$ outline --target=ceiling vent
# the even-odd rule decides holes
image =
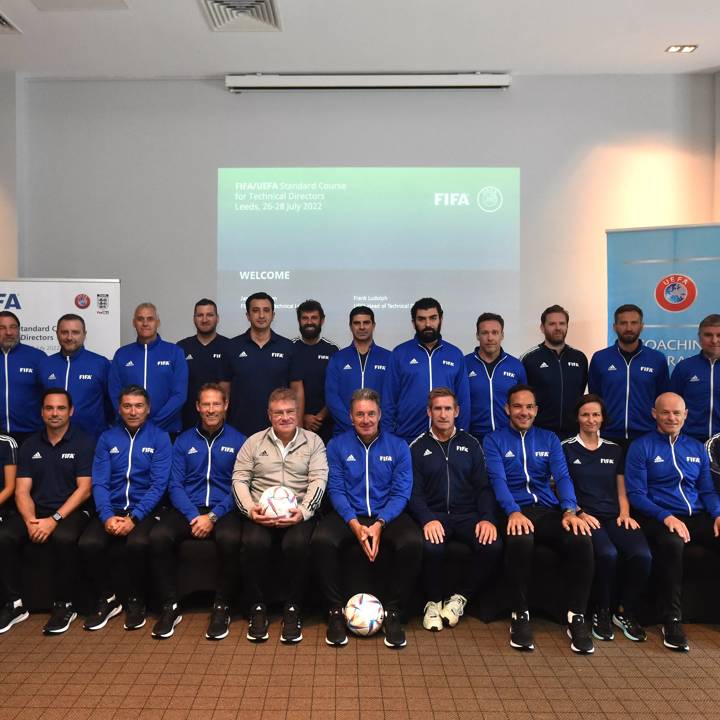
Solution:
[[[278,14],[275,5],[275,0],[199,0],[212,30],[222,32],[273,31],[281,30]]]
[[[21,32],[7,17],[0,13],[0,34],[20,34]]]

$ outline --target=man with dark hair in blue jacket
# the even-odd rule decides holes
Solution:
[[[334,438],[328,446],[328,489],[334,510],[322,520],[312,539],[314,556],[323,591],[330,607],[326,643],[335,646],[346,645],[348,636],[342,609],[347,599],[342,588],[341,555],[353,541],[358,542],[370,564],[377,559],[381,546],[389,545],[394,552],[388,582],[387,595],[383,602],[386,613],[383,625],[386,645],[394,649],[406,646],[405,632],[401,624],[401,611],[407,604],[419,571],[422,558],[422,540],[418,527],[405,511],[412,487],[412,468],[409,448],[403,440],[380,429],[381,410],[379,396],[374,390],[367,388],[355,391],[350,405],[354,429]]]
[[[226,392],[218,383],[207,383],[200,388],[196,403],[200,420],[197,426],[182,433],[174,442],[169,490],[172,506],[152,529],[150,539],[153,558],[153,567],[163,605],[162,613],[152,632],[154,638],[169,638],[180,617],[177,588],[177,545],[185,539],[214,539],[218,549],[220,560],[212,613],[206,636],[209,640],[221,640],[229,634],[231,595],[238,582],[239,552],[242,529],[240,516],[235,508],[231,487],[235,459],[246,437],[225,422],[228,403]]]
[[[181,415],[188,388],[188,368],[183,351],[175,344],[164,341],[158,333],[160,318],[156,308],[152,303],[145,302],[136,307],[133,317],[133,324],[137,334],[136,341],[118,349],[112,360],[109,377],[109,389],[110,401],[115,407],[123,387],[136,384],[147,391],[151,412],[149,419],[158,428],[169,433],[178,433],[182,428]]]
[[[439,302],[433,298],[422,298],[414,303],[411,309],[411,317],[416,333],[414,338],[395,347],[390,358],[390,370],[386,379],[382,403],[384,421],[391,432],[410,442],[428,429],[429,421],[426,410],[427,392],[435,387],[450,387],[456,395],[460,408],[457,425],[465,430],[469,427],[470,409],[470,396],[464,357],[459,348],[443,340],[441,333],[443,312]]]
[[[681,432],[688,414],[684,401],[678,394],[667,392],[656,399],[652,413],[656,423],[656,429],[631,443],[625,463],[625,481],[629,502],[637,512],[637,520],[653,546],[653,557],[659,572],[664,645],[672,650],[689,651],[689,645],[682,626],[682,607],[681,603],[684,548],[693,541],[720,554],[720,499],[711,479],[709,459],[702,444]]]
[[[652,410],[656,397],[667,390],[669,381],[667,359],[661,352],[644,346],[640,337],[643,327],[643,312],[637,305],[627,304],[615,309],[613,326],[618,338],[614,345],[594,353],[590,363],[588,379],[589,392],[600,395],[607,407],[608,421],[604,431],[608,438],[626,449],[632,440],[652,430],[654,426]]]
[[[72,423],[96,438],[108,428],[108,420],[112,415],[112,406],[109,402],[107,387],[110,363],[108,359],[85,348],[86,330],[84,318],[76,314],[69,313],[60,317],[57,323],[56,334],[61,350],[44,360],[41,380],[46,388],[62,387],[72,395],[74,408]]]
[[[325,389],[326,404],[332,416],[334,425],[334,434],[338,435],[351,429],[350,405],[352,394],[356,389],[369,388],[374,389],[382,399],[384,392],[384,385],[391,355],[390,351],[374,343],[373,337],[376,324],[373,310],[366,306],[356,306],[350,311],[349,324],[353,340],[350,345],[334,354],[329,361],[326,374]]]
[[[699,323],[698,336],[701,349],[698,354],[682,359],[675,367],[671,375],[669,389],[684,398],[688,412],[688,417],[684,427],[684,432],[698,440],[704,442],[720,431],[720,364],[716,372],[715,364],[720,358],[720,314],[710,314]]]
[[[46,358],[45,353],[38,349],[20,342],[20,323],[18,318],[12,311],[0,311],[0,349],[3,355],[3,360],[0,364],[0,431],[12,436],[20,445],[31,434],[41,429],[40,402],[43,389],[41,378],[42,365]]]
[[[464,612],[465,605],[495,568],[502,551],[502,543],[498,538],[495,514],[495,499],[486,474],[484,456],[479,442],[470,433],[456,428],[455,423],[459,410],[454,393],[447,388],[436,388],[429,393],[428,406],[431,428],[411,443],[413,470],[413,488],[408,510],[424,531],[424,561],[422,575],[426,602],[422,627],[437,632],[445,625],[454,627]],[[463,570],[454,592],[449,593],[443,582],[446,543],[454,538],[471,549],[471,561]]]
[[[526,385],[516,385],[508,391],[506,410],[511,425],[486,436],[483,444],[489,476],[497,499],[507,517],[505,571],[511,587],[512,603],[510,642],[512,647],[521,650],[534,650],[530,621],[527,592],[532,573],[532,564],[535,543],[544,543],[561,552],[566,576],[568,598],[567,629],[572,651],[585,654],[594,652],[590,626],[585,617],[593,576],[593,549],[589,525],[577,515],[577,502],[559,439],[553,432],[534,427],[537,405],[533,389]],[[557,494],[552,490],[551,479],[556,483]]]
[[[79,546],[85,558],[97,592],[98,601],[95,611],[87,617],[83,627],[87,630],[98,630],[105,626],[108,620],[121,612],[123,606],[113,590],[109,559],[111,545],[123,544],[129,573],[129,595],[126,608],[125,629],[132,630],[145,626],[145,587],[150,532],[157,521],[155,510],[167,488],[171,465],[171,444],[168,434],[149,421],[150,408],[148,392],[140,386],[132,385],[122,389],[119,399],[120,422],[102,434],[96,447],[92,471],[93,495],[97,512],[80,539]]]

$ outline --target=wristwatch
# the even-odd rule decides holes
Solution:
[[[208,513],[208,517],[213,524],[215,524],[218,520],[218,516],[212,511]]]
[[[52,518],[55,522],[59,523],[60,522],[64,519],[63,517],[60,513],[56,511],[52,516]]]

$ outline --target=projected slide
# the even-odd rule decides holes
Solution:
[[[218,292],[225,334],[233,335],[247,327],[243,300],[250,294],[263,289],[276,299],[276,331],[293,336],[297,334],[294,307],[306,298],[319,299],[328,315],[324,334],[344,346],[348,338],[347,315],[352,306],[363,304],[375,309],[378,342],[391,346],[411,336],[409,309],[416,298],[429,295],[439,298],[445,311],[444,336],[466,349],[472,346],[475,319],[481,310],[500,311],[514,319],[518,305],[516,294],[519,259],[519,170],[515,168],[393,168],[337,167],[333,168],[222,168],[218,178]]]

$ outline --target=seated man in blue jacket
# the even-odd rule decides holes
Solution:
[[[138,385],[147,391],[151,409],[149,418],[156,427],[169,433],[178,433],[182,428],[182,410],[187,396],[189,372],[185,354],[178,345],[164,341],[159,334],[160,318],[156,308],[152,303],[145,302],[136,307],[133,317],[133,325],[137,334],[136,341],[121,347],[116,351],[110,366],[108,389],[110,399],[113,404],[124,386]]]
[[[431,428],[411,444],[414,482],[409,507],[410,515],[422,526],[424,537],[423,587],[426,597],[423,624],[426,630],[441,631],[444,624],[454,628],[463,613],[466,603],[497,565],[502,549],[495,523],[495,499],[486,474],[484,457],[479,441],[469,433],[456,428],[455,421],[460,411],[455,394],[447,388],[435,388],[429,393],[428,406]],[[457,539],[471,549],[472,557],[469,567],[464,568],[454,593],[448,594],[443,584],[446,541]]]
[[[716,552],[720,552],[720,499],[712,482],[708,455],[700,442],[681,432],[688,413],[683,400],[678,394],[667,392],[656,398],[653,414],[657,428],[631,444],[625,462],[625,481],[629,502],[637,512],[637,520],[654,548],[653,555],[658,567],[661,581],[660,595],[662,608],[664,645],[672,650],[689,651],[689,645],[681,624],[682,614],[681,602],[684,548],[689,542],[698,543]]]
[[[351,415],[354,429],[332,439],[328,447],[328,490],[334,511],[324,518],[315,532],[312,542],[317,569],[330,610],[326,641],[328,645],[341,646],[348,642],[343,610],[346,600],[342,587],[341,557],[344,549],[355,540],[359,543],[369,562],[375,562],[382,547],[389,545],[394,551],[394,560],[388,583],[387,597],[382,599],[386,613],[383,625],[386,646],[399,649],[407,644],[400,616],[414,587],[422,559],[421,535],[416,525],[405,511],[412,488],[412,467],[409,447],[402,439],[380,429],[380,397],[373,389],[356,389],[351,402]]]
[[[594,651],[590,628],[585,616],[593,578],[593,549],[589,525],[577,515],[577,502],[559,439],[553,432],[534,427],[537,408],[534,392],[529,386],[518,384],[508,391],[506,410],[510,419],[510,426],[487,435],[483,444],[489,476],[497,499],[507,518],[505,572],[511,587],[512,605],[510,645],[519,650],[534,650],[527,597],[535,542],[550,545],[562,554],[567,583],[568,597],[567,630],[573,652],[588,654]],[[552,491],[551,478],[556,482],[557,495]]]
[[[175,626],[182,619],[178,602],[176,549],[179,543],[187,538],[211,539],[216,542],[220,559],[215,598],[206,639],[221,640],[229,634],[230,614],[229,601],[238,579],[240,541],[242,533],[241,519],[235,507],[232,492],[232,474],[236,456],[246,438],[242,433],[225,423],[228,401],[226,391],[218,383],[207,383],[200,387],[196,404],[200,420],[197,426],[182,433],[173,445],[169,493],[173,507],[166,512],[152,530],[150,538],[154,571],[164,608],[152,632],[154,638],[168,638],[173,635]]]
[[[145,584],[150,532],[157,520],[154,512],[167,488],[171,465],[171,444],[168,434],[149,421],[150,407],[148,393],[141,386],[131,385],[122,390],[119,397],[120,422],[100,435],[96,448],[92,471],[93,493],[97,514],[91,521],[79,541],[80,550],[85,557],[98,597],[97,609],[84,621],[85,630],[98,630],[105,626],[108,620],[122,611],[122,604],[113,590],[109,558],[111,545],[124,544],[129,574],[129,592],[124,628],[130,631],[145,625]]]

